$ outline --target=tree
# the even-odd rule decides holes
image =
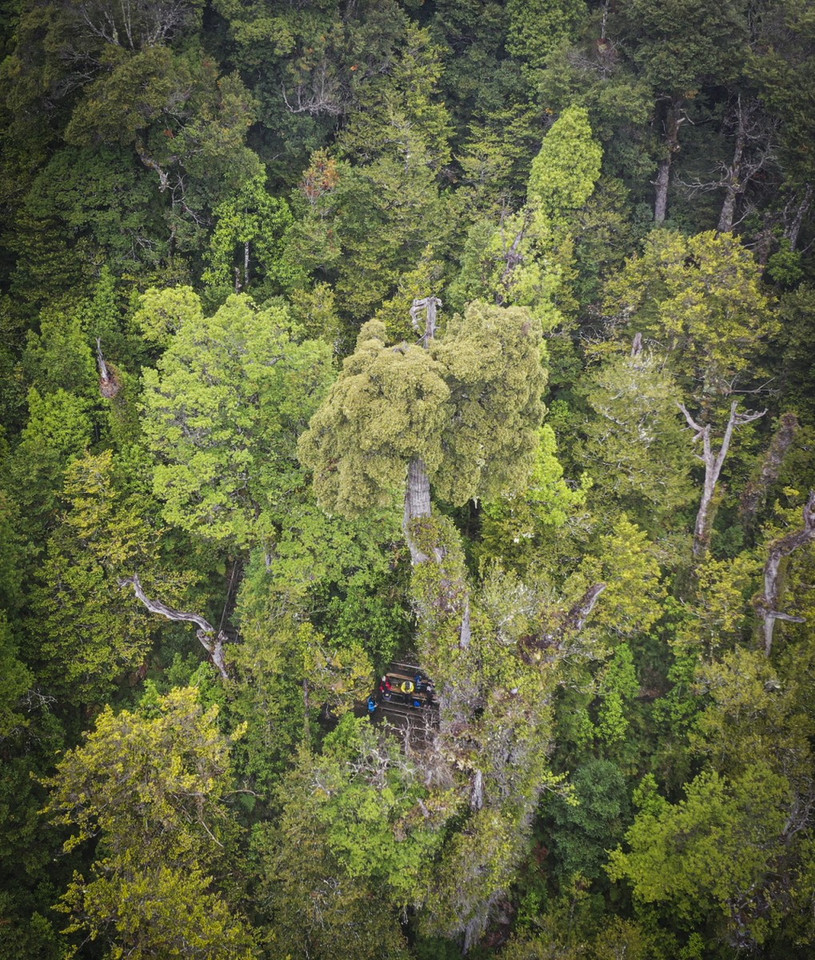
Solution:
[[[696,0],[672,0],[658,9],[641,0],[633,0],[622,9],[620,18],[610,24],[610,31],[620,37],[621,45],[651,89],[656,103],[655,120],[662,145],[655,186],[654,221],[659,224],[666,220],[673,157],[681,148],[680,130],[690,120],[690,110],[702,86],[725,83],[735,74],[746,53],[748,20],[747,13],[740,0],[719,4],[715,8]]]
[[[361,722],[345,718],[322,758],[302,748],[280,791],[282,814],[276,827],[259,834],[256,846],[261,863],[263,892],[271,907],[270,925],[275,943],[291,957],[404,959],[408,954],[386,872],[396,866],[395,881],[400,881],[395,857],[411,876],[427,869],[426,850],[404,831],[429,832],[410,805],[425,792],[410,783],[410,769],[395,747],[372,728],[354,730]],[[345,762],[335,756],[338,745]]]
[[[288,269],[283,257],[285,233],[294,220],[285,201],[276,199],[268,193],[264,176],[258,175],[242,184],[239,193],[223,201],[214,211],[215,226],[210,243],[209,268],[204,271],[203,279],[216,296],[223,292],[246,292],[251,288],[252,295],[260,302],[291,284],[294,270]]]
[[[313,189],[315,162],[325,162],[324,155],[314,154],[309,173],[300,185],[308,205],[293,237],[295,254],[310,268],[327,272],[333,279],[340,307],[355,323],[372,315],[385,299],[393,295],[400,277],[416,267],[430,243],[438,248],[450,231],[439,184],[441,173],[449,158],[449,122],[445,106],[438,100],[437,89],[441,66],[437,50],[431,43],[427,31],[411,24],[394,54],[389,70],[362,79],[358,89],[360,105],[339,137],[340,162],[334,162],[332,177],[318,194]]]
[[[679,509],[687,505],[692,494],[681,419],[677,405],[680,394],[676,381],[664,367],[662,359],[650,351],[634,349],[608,358],[588,371],[578,388],[589,404],[590,415],[584,418],[583,428],[586,438],[580,450],[592,478],[591,499],[599,498],[605,503],[611,498],[631,513],[644,526],[661,525]]]
[[[53,821],[74,830],[64,846],[67,851],[98,837],[92,879],[76,874],[59,907],[74,918],[68,930],[86,932],[92,940],[102,939],[115,954],[137,957],[225,957],[246,960],[256,955],[246,925],[215,888],[209,871],[217,869],[232,828],[221,804],[229,787],[229,739],[217,729],[215,708],[204,711],[194,688],[176,688],[162,698],[149,691],[136,711],[103,709],[84,744],[66,753],[46,783],[52,793],[45,812]]]
[[[621,274],[609,283],[606,311],[611,331],[631,342],[638,331],[642,334],[646,347],[650,339],[659,344],[686,395],[693,395],[706,409],[738,388],[761,382],[761,355],[765,341],[775,333],[779,324],[761,281],[761,269],[750,252],[734,235],[705,232],[687,238],[673,231],[656,230],[648,235],[642,255],[630,259]]]
[[[527,205],[516,214],[504,217],[500,223],[477,222],[471,230],[464,253],[462,274],[454,282],[454,297],[460,299],[489,298],[502,305],[516,304],[529,307],[542,324],[545,334],[558,326],[574,306],[569,293],[569,282],[573,274],[573,243],[572,228],[575,214],[588,200],[600,175],[601,147],[593,137],[586,110],[581,107],[568,107],[558,118],[547,133],[532,165],[527,187]]]
[[[698,558],[703,555],[710,541],[711,508],[719,477],[732,440],[733,433],[736,428],[761,418],[767,411],[738,414],[738,402],[734,401],[731,405],[730,413],[718,451],[714,451],[711,442],[711,424],[699,425],[681,403],[680,407],[690,428],[695,431],[694,441],[701,439],[703,444],[701,459],[705,468],[705,472],[702,496],[694,528],[694,541],[693,548],[694,556]]]
[[[344,362],[342,373],[299,442],[300,459],[314,471],[314,488],[324,508],[354,515],[373,505],[388,505],[400,488],[405,491],[405,524],[430,512],[429,485],[433,482],[440,497],[454,504],[519,487],[527,477],[535,452],[534,436],[543,410],[540,398],[546,379],[540,364],[539,332],[526,311],[473,303],[462,317],[451,318],[445,338],[428,340],[428,350],[414,345],[385,346],[383,325],[371,320],[361,330],[356,353]]]
[[[214,315],[194,322],[183,322],[154,370],[144,371],[144,432],[155,459],[154,492],[165,503],[164,514],[168,522],[194,533],[205,532],[210,542],[240,549],[256,544],[271,545],[292,487],[299,486],[297,466],[293,461],[295,440],[320,398],[331,373],[329,346],[319,341],[298,342],[285,308],[277,304],[260,311],[246,295],[232,295]]]

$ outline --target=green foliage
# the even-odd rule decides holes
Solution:
[[[388,506],[403,486],[407,463],[420,457],[439,496],[455,504],[521,485],[534,456],[534,433],[543,410],[540,398],[545,382],[539,359],[539,335],[525,311],[471,304],[464,316],[450,319],[444,338],[432,341],[430,351],[410,344],[386,347],[384,326],[371,320],[361,330],[356,353],[344,362],[342,373],[299,443],[300,458],[314,470],[314,485],[319,501],[328,509],[354,515],[373,506]]]
[[[150,644],[151,624],[145,613],[119,586],[117,577],[128,571],[154,565],[156,556],[155,534],[150,524],[142,497],[125,495],[118,489],[110,451],[97,456],[87,454],[67,468],[63,495],[69,507],[60,526],[48,541],[44,562],[38,573],[39,582],[30,595],[36,619],[32,632],[40,643],[34,658],[39,662],[41,675],[56,689],[67,689],[85,701],[101,700],[110,694],[110,687],[126,668],[134,669],[142,663]]]
[[[64,846],[67,851],[96,836],[100,837],[91,881],[77,874],[62,899],[60,908],[73,917],[69,931],[82,931],[109,944],[113,956],[188,956],[192,950],[203,956],[255,957],[251,940],[206,873],[217,864],[231,827],[220,802],[229,786],[229,742],[216,726],[217,709],[202,710],[196,690],[177,688],[164,697],[147,697],[136,712],[103,710],[84,744],[66,753],[46,783],[52,794],[44,812],[55,822],[74,830]]]
[[[264,176],[258,175],[242,184],[239,192],[221,203],[214,211],[216,224],[210,243],[209,260],[211,265],[203,274],[202,280],[211,290],[210,296],[220,299],[219,294],[251,290],[253,297],[260,302],[290,286],[295,275],[283,258],[285,233],[293,221],[288,204],[269,195]]]
[[[654,796],[645,804],[625,838],[631,850],[625,854],[620,847],[611,853],[609,871],[612,880],[628,879],[638,900],[646,903],[669,902],[681,924],[692,926],[711,913],[722,924],[736,922],[732,916],[735,907],[745,912],[741,922],[749,929],[754,940],[759,943],[767,936],[768,926],[753,903],[750,893],[772,867],[769,858],[773,843],[779,843],[786,822],[789,787],[787,781],[760,762],[746,768],[738,779],[728,780],[714,773],[698,775],[687,787],[685,799],[672,805]]]
[[[761,283],[760,268],[749,251],[732,235],[709,232],[690,237],[659,229],[648,236],[643,256],[631,259],[622,274],[610,285],[611,297],[609,303],[615,335],[630,338],[638,331],[657,342],[662,352],[667,354],[684,390],[709,402],[717,395],[728,395],[737,383],[753,382],[762,374],[756,360],[765,338],[774,335],[778,323]]]
[[[584,557],[579,570],[567,582],[566,589],[570,595],[579,598],[590,585],[598,582],[607,584],[593,616],[590,632],[601,637],[628,639],[648,632],[662,615],[661,603],[666,595],[658,560],[646,534],[623,514],[616,517],[612,531],[600,536],[596,548]]]
[[[554,431],[547,423],[539,430],[539,442],[536,463],[532,471],[527,489],[523,492],[484,504],[481,532],[481,541],[478,545],[478,556],[487,560],[502,558],[504,563],[510,560],[522,571],[539,562],[538,553],[541,537],[547,530],[559,531],[579,514],[586,503],[587,492],[592,486],[592,480],[584,473],[577,487],[571,485],[564,479],[562,466],[557,458],[557,448]]]
[[[532,67],[544,66],[548,54],[565,38],[570,36],[587,13],[583,0],[566,0],[558,3],[536,0],[531,4],[518,0],[509,0],[507,5],[509,18],[507,44],[510,53],[526,62]]]
[[[606,504],[612,499],[631,512],[646,529],[657,529],[680,509],[688,507],[697,498],[690,485],[691,460],[687,451],[687,428],[678,407],[679,389],[659,356],[644,352],[632,357],[622,353],[609,358],[584,379],[585,396],[593,415],[585,424],[586,440],[581,449],[593,479],[593,489],[589,496],[594,502]]]
[[[5,613],[0,615],[0,743],[20,728],[28,725],[28,720],[21,709],[22,705],[20,701],[30,688],[33,678],[30,672],[18,658],[18,649],[14,641]]]
[[[0,957],[448,958],[496,952],[507,960],[723,960],[737,954],[805,960],[815,943],[812,822],[815,565],[808,541],[782,559],[772,651],[761,644],[763,572],[771,545],[801,527],[801,506],[814,484],[813,412],[812,14],[805,0],[588,4],[580,0],[357,0],[353,2],[0,0],[0,540]],[[690,557],[701,470],[679,402],[716,433],[740,393],[768,414],[738,436],[710,504],[711,550]],[[364,720],[366,696],[392,659],[413,663],[434,680],[436,704],[391,736],[384,707]],[[216,677],[185,626],[150,617],[118,579],[137,571],[150,598],[206,617],[226,633],[230,678]],[[434,337],[418,338],[411,305],[430,295],[443,301]],[[654,187],[673,219],[654,230]],[[96,338],[114,382],[99,383]]]
[[[210,540],[238,547],[271,542],[292,481],[296,482],[296,469],[291,461],[294,443],[331,373],[328,346],[315,341],[295,342],[286,309],[278,304],[259,311],[246,296],[234,295],[211,317],[181,324],[155,370],[144,371],[144,432],[155,459],[154,492],[164,502],[167,521],[191,532],[205,531]]]
[[[557,863],[555,870],[562,883],[577,873],[588,879],[596,879],[602,876],[610,844],[620,841],[628,819],[629,805],[625,780],[617,766],[606,759],[591,759],[577,769],[570,779],[574,792],[569,802],[560,797],[547,798],[544,804],[544,826],[543,842],[550,846]]]
[[[178,333],[183,325],[200,325],[203,321],[203,314],[200,299],[190,286],[180,286],[172,288],[160,289],[151,286],[139,297],[139,305],[132,319],[132,323],[143,339],[153,346],[165,348],[171,344],[174,335]]]
[[[390,960],[404,960],[408,955],[396,912],[385,897],[368,882],[365,873],[351,877],[332,849],[328,837],[329,825],[316,814],[325,798],[315,796],[313,775],[315,758],[305,750],[297,758],[297,764],[287,778],[282,791],[283,809],[278,825],[272,830],[255,831],[254,846],[260,864],[262,899],[270,905],[270,942],[287,955],[305,957],[376,960],[382,956]],[[378,862],[380,851],[376,850],[374,864]]]

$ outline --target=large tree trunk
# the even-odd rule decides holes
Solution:
[[[429,556],[418,548],[411,530],[412,521],[422,517],[427,517],[431,516],[430,495],[430,486],[425,464],[421,458],[414,458],[409,463],[408,467],[404,509],[403,529],[406,540],[411,553],[411,561],[414,566],[428,560]]]
[[[799,429],[799,421],[794,413],[786,413],[781,417],[779,425],[767,451],[759,476],[751,480],[746,487],[740,502],[739,514],[743,523],[749,524],[754,521],[760,505],[764,502],[771,487],[778,479],[785,457],[795,438]]]
[[[773,145],[775,126],[756,100],[743,101],[740,93],[735,101],[735,141],[733,159],[725,169],[724,183],[725,195],[717,228],[721,232],[730,232],[733,228],[738,201],[744,194],[748,186],[774,157]]]
[[[667,155],[660,161],[655,182],[654,217],[654,223],[663,223],[667,217],[668,199],[672,161],[673,155],[680,149],[679,136],[679,129],[685,118],[680,116],[679,108],[681,103],[672,99],[668,102],[665,112],[664,124]]]
[[[659,163],[657,176],[655,183],[654,219],[655,223],[663,223],[667,215],[667,202],[669,185],[670,181],[671,153]]]
[[[811,491],[803,512],[803,528],[774,542],[771,546],[764,571],[764,592],[758,603],[758,611],[764,623],[764,649],[767,656],[771,654],[775,621],[779,619],[798,623],[805,622],[803,617],[787,615],[776,609],[780,594],[780,569],[782,560],[796,550],[806,545],[815,538],[815,491]]]

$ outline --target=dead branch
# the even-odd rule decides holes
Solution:
[[[117,376],[108,366],[102,353],[101,344],[101,339],[97,337],[97,363],[99,371],[100,391],[103,397],[110,399],[114,398],[121,390],[121,384]]]
[[[727,425],[718,451],[714,451],[711,442],[711,424],[701,425],[693,419],[684,404],[680,403],[678,405],[691,429],[695,431],[693,442],[702,439],[703,451],[699,459],[705,464],[705,476],[701,501],[695,524],[694,533],[693,554],[698,560],[705,555],[710,537],[710,509],[722,467],[730,447],[733,433],[736,428],[763,417],[767,411],[741,414],[737,413],[738,401],[733,401]]]
[[[228,639],[223,630],[217,630],[204,618],[197,614],[179,611],[168,606],[159,601],[152,600],[145,595],[137,573],[129,577],[118,579],[121,587],[132,585],[135,595],[150,612],[159,615],[176,622],[191,622],[197,626],[196,636],[207,651],[223,679],[229,679],[224,656],[223,648]]]

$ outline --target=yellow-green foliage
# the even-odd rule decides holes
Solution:
[[[643,254],[630,260],[622,274],[611,284],[608,311],[614,314],[618,333],[630,341],[636,331],[658,342],[662,351],[669,354],[671,366],[687,389],[706,394],[730,394],[735,383],[759,378],[762,374],[755,361],[766,340],[778,330],[778,322],[761,280],[761,267],[736,236],[709,231],[689,237],[667,230],[656,230],[649,234]]]
[[[455,504],[521,487],[534,461],[536,430],[544,409],[540,398],[546,382],[540,361],[540,330],[525,310],[473,303],[462,317],[452,317],[443,338],[431,342],[429,351],[413,345],[386,346],[384,324],[371,320],[362,327],[355,353],[344,362],[342,373],[299,441],[300,459],[314,471],[314,485],[319,501],[328,510],[356,516],[373,506],[387,506],[403,489],[408,462],[416,457],[422,459],[439,496]]]

